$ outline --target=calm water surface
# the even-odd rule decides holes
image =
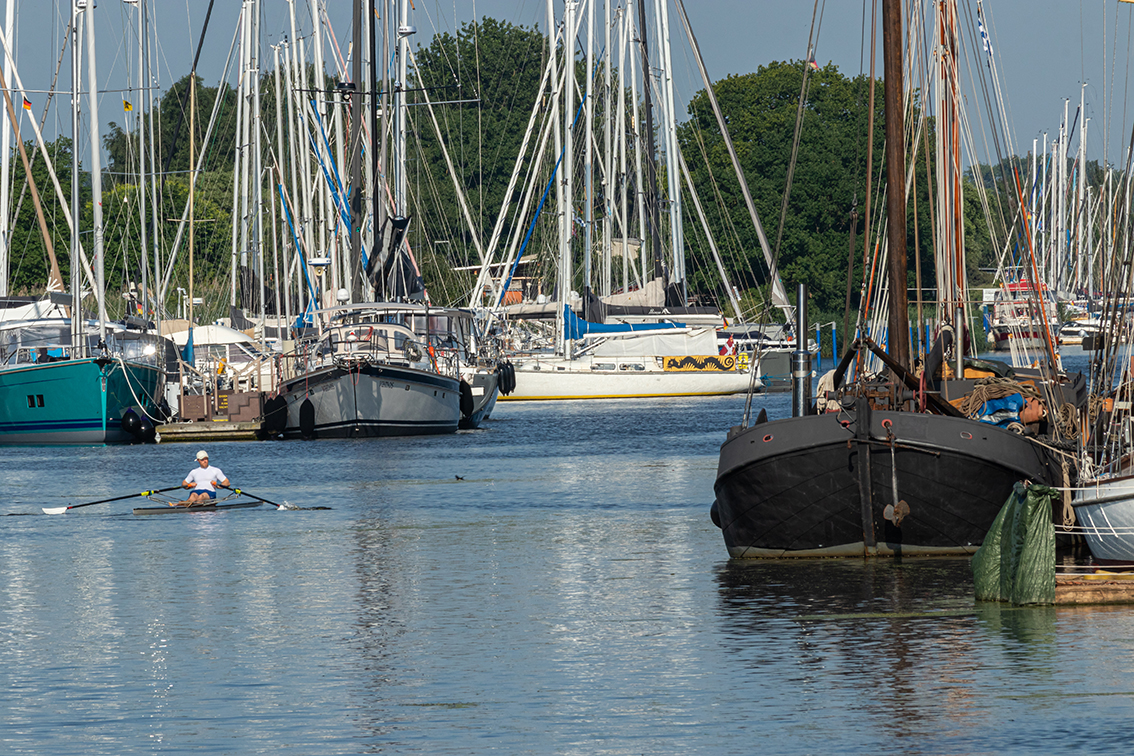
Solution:
[[[0,481],[6,493],[0,516],[0,677],[4,694],[0,752],[7,754],[207,753],[212,754],[700,754],[1125,752],[1134,736],[1134,609],[1010,609],[973,603],[966,560],[731,562],[708,516],[719,443],[742,414],[743,397],[698,400],[502,405],[484,430],[426,439],[210,444],[211,459],[239,486],[269,499],[331,510],[277,511],[270,509],[136,519],[127,500],[45,517],[39,509],[175,484],[191,469],[196,446],[166,443],[145,448],[0,449]],[[758,398],[774,419],[789,414],[789,396]]]

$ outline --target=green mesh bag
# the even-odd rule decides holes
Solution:
[[[972,558],[976,600],[1009,602],[1016,605],[1053,603],[1055,590],[1055,537],[1052,516],[1053,504],[1058,492],[1046,486],[1035,484],[1027,486],[1017,482],[1010,497],[996,517],[982,545]]]

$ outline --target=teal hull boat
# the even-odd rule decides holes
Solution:
[[[0,444],[110,444],[142,441],[151,436],[153,427],[148,418],[155,414],[154,398],[158,397],[163,376],[158,366],[106,357],[92,357],[35,364],[23,363],[0,369]]]

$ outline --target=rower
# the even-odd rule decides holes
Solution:
[[[181,485],[187,489],[192,489],[187,501],[171,503],[171,506],[206,506],[212,504],[216,497],[215,484],[227,488],[230,482],[219,468],[210,466],[207,452],[201,450],[195,455],[199,466],[191,471]]]

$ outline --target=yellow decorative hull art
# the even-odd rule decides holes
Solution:
[[[735,355],[710,355],[706,356],[680,356],[664,357],[663,368],[666,372],[729,372],[736,369],[737,359]]]

